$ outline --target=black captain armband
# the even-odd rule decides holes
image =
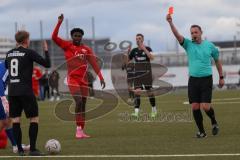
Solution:
[[[224,76],[220,76],[220,79],[224,79]]]

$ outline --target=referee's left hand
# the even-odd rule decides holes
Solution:
[[[219,79],[219,88],[222,88],[223,87],[225,83],[224,79]]]

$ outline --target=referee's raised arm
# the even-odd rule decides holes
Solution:
[[[184,38],[178,31],[173,23],[173,22],[172,18],[170,14],[169,13],[166,17],[166,19],[168,22],[172,31],[172,32],[176,38],[179,42],[181,45],[183,43],[184,39]]]

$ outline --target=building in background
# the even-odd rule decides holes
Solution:
[[[15,41],[12,40],[8,38],[0,37],[0,57],[1,61],[3,58],[4,60],[6,56],[6,52],[10,50],[15,47]]]
[[[220,41],[212,42],[219,48],[221,55],[220,53],[221,59],[222,59],[224,64],[240,64],[240,41],[237,41],[236,39],[233,41]]]
[[[232,40],[234,41],[219,41],[213,42],[219,50],[220,54],[220,59],[224,65],[227,65],[240,64],[240,41]],[[188,60],[186,55],[183,50],[182,52],[178,52],[178,54],[175,53],[177,52],[159,52],[154,55],[156,55],[154,61],[155,63],[159,63],[165,65],[169,67],[172,66],[187,66],[188,62]]]
[[[182,78],[184,77],[188,77],[187,72],[188,74],[187,66],[188,60],[186,54],[182,51],[177,52],[156,52],[155,55],[154,63],[165,65],[168,69],[167,73],[160,77],[160,79],[175,85],[173,87],[182,87],[186,86],[187,80]],[[239,69],[238,64],[240,64],[240,42],[230,41],[224,41],[222,42],[212,42],[219,48],[220,54],[220,59],[222,60],[224,67],[224,71],[226,83],[229,88],[236,85],[239,81]],[[109,70],[110,66],[114,69],[119,69],[119,67],[114,64],[111,64],[111,57],[117,54],[122,54],[125,52],[118,49],[111,51],[106,51],[104,48],[106,44],[110,42],[110,38],[103,38],[101,39],[96,39],[94,47],[96,55],[103,60],[104,66],[103,75],[109,83],[108,84],[107,88],[111,90],[113,86],[111,86],[111,71]],[[56,68],[65,63],[65,59],[64,55],[63,50],[56,45],[50,38],[47,41],[52,62],[52,69]],[[5,59],[6,52],[15,47],[15,41],[5,38],[0,38],[0,59]],[[63,68],[57,68],[61,78],[60,81],[60,91],[63,92],[67,91],[68,89],[64,82],[67,74],[64,66]],[[42,44],[42,40],[31,40],[30,48],[36,50],[38,53],[43,54]],[[83,43],[84,43],[92,48],[92,39],[83,39]],[[101,88],[97,88],[100,84],[96,84],[95,86],[96,90]],[[216,75],[216,72],[215,66],[213,70]],[[214,84],[217,84],[217,81],[214,81]],[[119,61],[123,61],[120,58]],[[186,74],[186,76],[181,75]],[[217,80],[217,78],[214,79]]]
[[[220,54],[220,58],[222,61],[224,65],[239,64],[240,64],[240,41],[236,41],[232,40],[234,41],[220,41],[212,42],[219,48]],[[111,64],[111,59],[112,55],[121,53],[125,53],[123,51],[115,50],[117,51],[108,52],[104,50],[104,46],[108,43],[110,42],[110,38],[100,38],[95,40],[94,47],[92,47],[93,41],[92,39],[83,39],[83,43],[89,46],[94,49],[97,56],[97,57],[101,58],[104,63],[104,68],[110,68],[110,66],[115,64]],[[188,62],[187,55],[183,52],[179,51],[178,53],[176,52],[155,52],[155,56],[154,63],[159,63],[163,65],[165,65],[169,67],[174,66],[187,66]],[[65,63],[65,60],[63,50],[56,45],[51,39],[47,39],[46,42],[47,41],[52,62],[52,67],[54,68]],[[4,59],[6,55],[6,52],[15,47],[15,41],[7,38],[0,38],[0,59]],[[38,39],[39,40],[31,40],[30,48],[37,51],[38,53],[43,54],[42,43],[42,41]]]

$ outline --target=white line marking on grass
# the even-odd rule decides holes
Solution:
[[[217,101],[233,101],[240,100],[240,98],[236,98],[238,97],[234,98],[226,98],[212,99],[212,102],[215,103]],[[174,100],[176,101],[173,100],[171,101],[161,101],[158,103],[162,104],[169,103],[167,104],[172,103],[178,103],[189,104],[189,102],[187,101],[182,102],[181,100]]]
[[[232,100],[240,100],[240,98],[220,98],[218,99],[213,99],[213,101],[221,101],[224,100],[222,101],[227,100],[225,101]]]
[[[240,103],[240,101],[235,101],[231,102],[213,102],[210,104],[236,104]],[[189,105],[189,102],[186,101],[182,103],[185,105]]]
[[[190,103],[186,101],[182,103],[185,105],[188,105]]]
[[[226,153],[224,154],[185,154],[161,155],[65,155],[47,156],[40,156],[36,157],[32,156],[26,156],[20,158],[157,158],[180,157],[219,157],[236,156],[240,156],[240,153]],[[0,158],[19,158],[19,156],[0,156]]]
[[[236,104],[240,103],[240,101],[238,102],[215,102],[211,104]]]
[[[239,101],[235,102],[237,101],[233,101],[235,100],[239,100],[240,98],[221,98],[217,99],[212,99],[212,104],[236,104],[240,103]],[[188,101],[184,101],[183,103],[184,105],[188,105],[190,103]],[[225,101],[232,101],[230,102],[223,102]]]

